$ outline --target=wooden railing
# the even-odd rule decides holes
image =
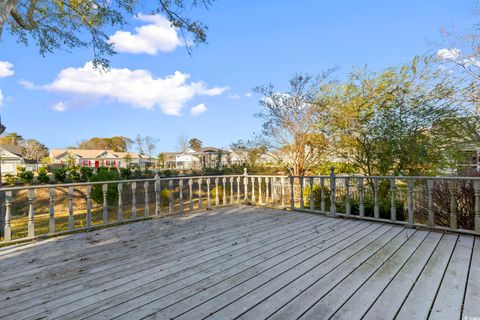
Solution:
[[[56,235],[141,220],[150,219],[176,213],[185,213],[231,205],[253,205],[314,212],[337,217],[349,217],[475,234],[480,234],[480,178],[468,177],[337,176],[333,173],[327,176],[290,176],[250,175],[246,173],[241,175],[160,178],[147,179],[24,186],[0,188],[6,197],[3,206],[4,218],[0,243],[28,240],[39,237]]]

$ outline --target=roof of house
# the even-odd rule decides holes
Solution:
[[[112,150],[104,150],[82,149],[52,149],[50,153],[53,158],[57,158],[62,156],[67,153],[83,158],[96,158],[106,152],[110,153],[118,158],[124,158],[128,153],[132,159],[142,159],[143,157],[137,153],[127,152],[116,152]]]
[[[16,145],[0,145],[0,149],[1,148],[7,151],[20,157],[22,157],[22,154],[24,149],[22,146]]]

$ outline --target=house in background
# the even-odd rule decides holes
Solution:
[[[197,170],[205,168],[218,168],[227,167],[233,165],[242,165],[247,163],[247,157],[243,154],[214,147],[204,147],[199,149],[195,149],[190,147],[183,151],[175,154],[170,152],[169,153],[167,164],[172,168],[190,170],[190,169]]]
[[[148,158],[145,157],[136,153],[124,152],[116,152],[112,150],[99,150],[77,149],[52,149],[50,153],[51,162],[55,164],[60,164],[67,165],[72,158],[73,157],[75,165],[85,167],[105,167],[124,168],[128,166],[127,155],[130,157],[129,164],[134,167],[138,167],[142,168],[149,164]]]
[[[18,145],[0,145],[0,155],[1,171],[2,175],[11,174],[17,174],[17,166],[24,166],[27,171],[32,171],[36,169],[38,164],[35,160],[25,159],[23,156],[23,147]]]

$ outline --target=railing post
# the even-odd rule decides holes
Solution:
[[[131,215],[132,219],[136,219],[137,215],[136,200],[136,182],[132,182],[131,184],[132,194],[132,211]]]
[[[219,178],[217,178],[219,177],[215,178],[215,188],[216,192],[215,193],[215,206],[219,206],[219,188],[218,190],[219,184]]]
[[[408,224],[411,226],[415,225],[414,224],[414,219],[413,200],[413,195],[414,183],[414,179],[408,179],[408,196],[407,200],[408,204]]]
[[[326,213],[325,196],[325,178],[323,177],[320,178],[321,197],[321,211],[322,213]]]
[[[49,217],[49,233],[51,234],[55,233],[55,218],[54,214],[55,208],[55,188],[49,188],[50,204]]]
[[[184,212],[183,193],[183,188],[184,182],[183,184],[183,179],[180,179],[178,183],[179,185],[179,212],[182,213]]]
[[[106,224],[108,223],[108,204],[107,200],[108,184],[104,184],[102,185],[103,199],[103,223]]]
[[[310,197],[309,202],[310,200],[309,207],[312,212],[313,211],[315,210],[314,197],[314,177],[310,177],[309,179],[310,189]]]
[[[91,191],[92,187],[91,185],[87,185],[86,190],[86,210],[87,208],[86,217],[86,228],[91,227]]]
[[[335,216],[336,214],[336,206],[335,202],[336,194],[336,180],[333,166],[331,169],[330,178],[330,183],[331,199],[330,214],[331,216]]]
[[[374,217],[375,219],[379,219],[380,218],[379,207],[379,201],[378,197],[379,187],[379,182],[378,178],[374,178],[373,180],[374,196]]]
[[[268,206],[270,202],[270,187],[269,185],[270,181],[269,177],[265,177],[265,186],[266,184],[265,193],[266,191],[265,200],[265,204]]]
[[[281,201],[282,209],[286,210],[285,195],[285,177],[281,177]]]
[[[434,214],[433,199],[433,195],[434,181],[432,180],[427,180],[427,184],[428,202],[428,225],[430,226],[434,226]]]
[[[257,178],[258,186],[258,202],[261,206],[263,204],[262,189],[262,178],[260,177]]]
[[[69,230],[73,230],[74,228],[74,224],[73,205],[73,195],[74,191],[73,187],[68,187],[68,204],[69,202],[68,209],[68,214],[69,212],[68,221],[68,228]]]
[[[457,229],[457,205],[456,201],[457,189],[456,181],[454,180],[450,180],[449,182],[450,196],[450,227],[453,229]]]
[[[224,206],[227,205],[226,192],[226,185],[227,179],[228,178],[224,177],[222,179],[223,188],[222,193],[222,203]]]
[[[290,207],[292,210],[295,209],[295,205],[294,188],[294,176],[290,176]]]
[[[255,190],[255,177],[252,176],[251,179],[251,186],[252,184],[251,191],[251,199],[252,205],[255,205],[256,204],[255,199],[256,201]]]
[[[475,230],[476,233],[480,233],[480,181],[474,181],[474,185],[475,203],[475,216],[474,220]]]
[[[192,212],[194,207],[193,198],[193,179],[189,179],[188,181],[189,189],[189,212]]]
[[[123,221],[123,193],[122,195],[123,189],[123,185],[122,183],[118,183],[117,187],[118,195],[118,206],[117,215],[117,219],[119,222]]]
[[[149,217],[150,216],[149,199],[149,193],[148,195],[149,187],[149,181],[145,181],[144,184],[144,194],[145,192],[144,199],[144,215],[145,217]]]
[[[300,187],[300,210],[304,210],[304,178],[302,175],[299,179]]]
[[[351,215],[351,211],[350,196],[350,180],[347,176],[347,178],[345,178],[345,187],[346,191],[345,200],[345,210],[347,215]]]
[[[237,200],[239,205],[241,205],[241,188],[240,190],[241,184],[240,186],[241,179],[239,175],[237,178]]]
[[[230,189],[231,187],[230,194],[230,204],[234,204],[235,200],[234,202],[234,178],[232,177],[229,178],[230,182]]]
[[[12,191],[6,191],[5,194],[5,217],[4,236],[4,240],[6,241],[10,241],[11,239],[11,207],[12,195]]]
[[[210,186],[210,178],[208,178],[206,179],[207,191],[207,209],[210,209],[211,207],[211,203]]]
[[[173,196],[173,180],[169,180],[168,187],[169,185],[169,214],[172,214],[173,212],[174,207]]]
[[[360,217],[364,217],[365,216],[364,205],[364,178],[359,178],[358,180],[359,188],[359,215]]]
[[[155,176],[154,188],[155,194],[155,215],[158,216],[160,215],[161,211],[161,205],[160,200],[161,202],[161,182],[160,177],[157,172],[157,174]]]
[[[248,177],[246,176],[244,176],[244,197],[243,204],[244,206],[248,204]]]
[[[396,190],[396,182],[395,178],[391,178],[393,179],[390,179],[390,183],[391,201],[391,221],[395,221],[397,220],[396,213]]]
[[[200,179],[198,179],[198,187],[199,191],[198,195],[199,201],[199,209],[202,209],[203,208],[202,191],[202,185],[203,181],[200,177]]]

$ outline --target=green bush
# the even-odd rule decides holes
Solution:
[[[89,167],[80,167],[80,175],[82,180],[87,181],[93,176],[94,172],[93,168]]]
[[[24,170],[19,172],[18,176],[22,182],[26,183],[30,183],[32,182],[34,177],[34,173],[31,171],[26,171]]]
[[[120,168],[120,175],[122,179],[127,180],[132,176],[132,171],[129,167],[127,168]]]
[[[81,176],[79,171],[78,171],[73,167],[71,167],[68,171],[68,175],[71,181],[74,182],[78,182],[80,180]]]
[[[111,181],[115,181],[120,180],[120,176],[117,171],[111,171],[106,168],[98,168],[97,173],[91,176],[88,182]],[[115,205],[118,200],[118,193],[117,184],[108,184],[107,195],[107,201],[108,205]],[[103,204],[103,186],[100,184],[96,185],[92,185],[91,199],[98,204]]]
[[[221,181],[219,183],[218,190],[217,187],[213,187],[210,191],[212,200],[213,199],[215,199],[217,191],[219,192],[219,201],[222,202],[223,200],[223,185],[220,185]],[[230,191],[231,189],[229,184],[226,184],[225,190],[226,194],[227,201],[230,195]]]
[[[160,200],[162,204],[163,205],[167,205],[169,204],[170,194],[172,191],[168,189],[162,189],[160,193]]]
[[[15,175],[9,174],[5,174],[4,176],[5,182],[6,184],[11,185],[15,185],[17,182],[17,176]]]
[[[50,179],[47,174],[47,169],[44,167],[40,167],[37,171],[38,175],[37,176],[37,181],[38,181],[42,184],[48,184],[50,181]]]
[[[54,168],[53,173],[54,177],[57,182],[65,182],[67,175],[67,169],[64,167],[60,167],[55,169]]]

